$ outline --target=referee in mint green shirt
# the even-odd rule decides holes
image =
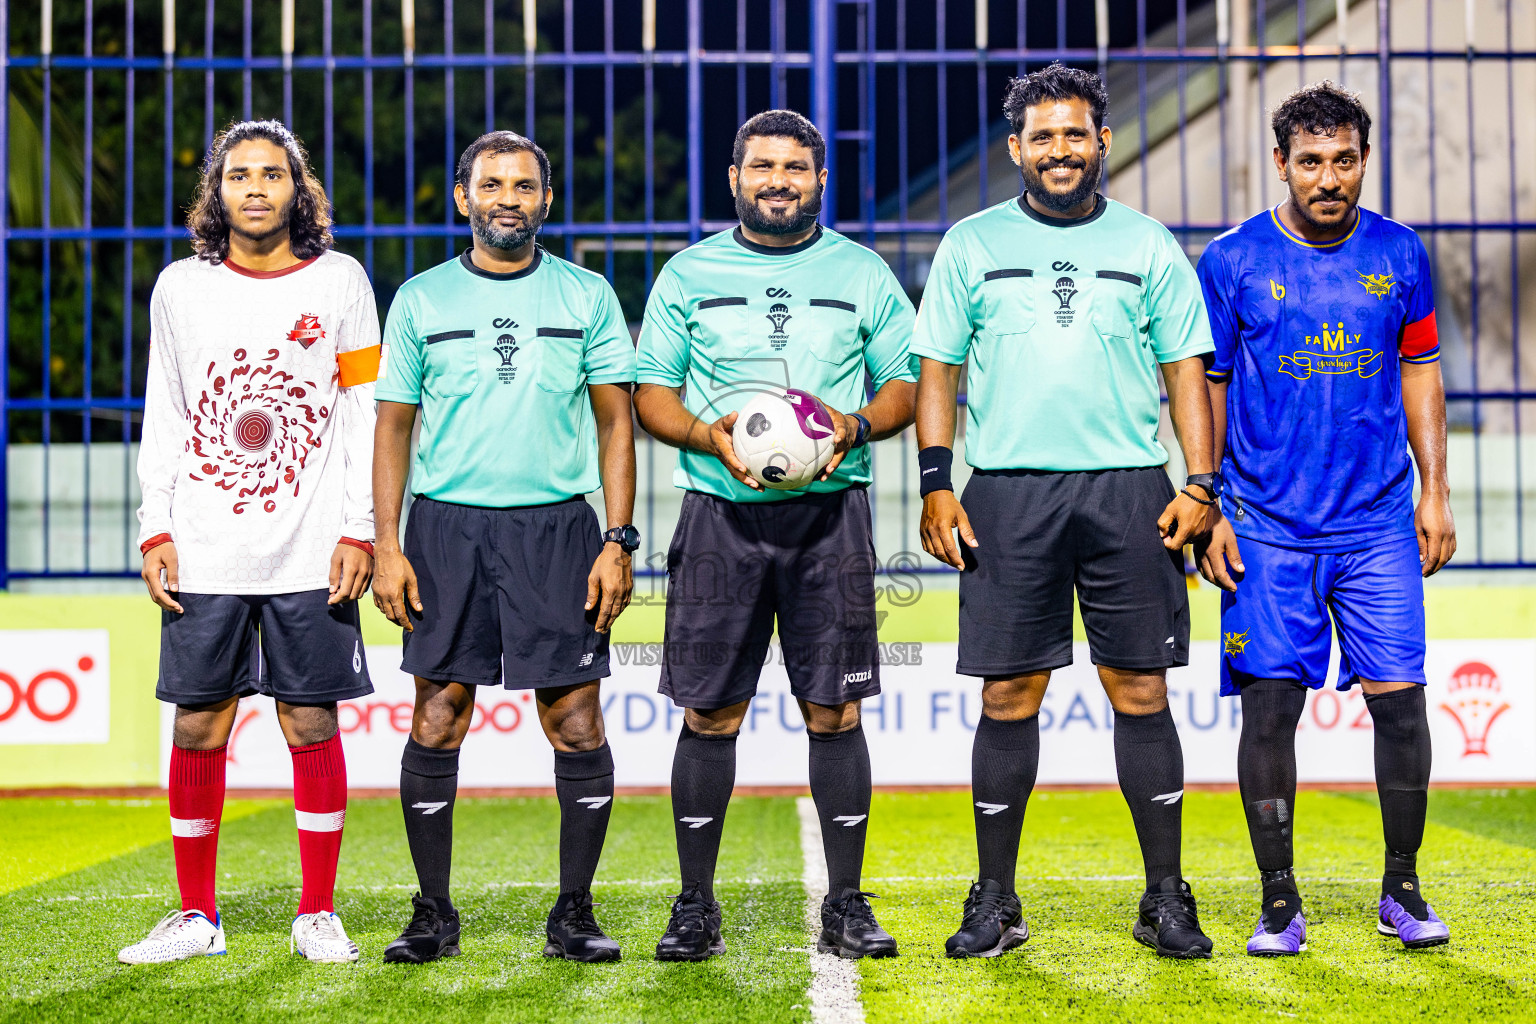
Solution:
[[[554,746],[556,790],[560,805],[560,894],[548,917],[545,955],[580,961],[618,960],[620,947],[597,927],[589,888],[602,849],[613,797],[613,762],[604,731],[598,679],[609,675],[607,630],[629,601],[638,535],[631,523],[635,483],[631,396],[635,351],[617,298],[604,278],[550,255],[535,243],[551,200],[549,161],[541,147],[512,132],[487,133],[465,149],[458,163],[454,198],[470,222],[475,243],[464,254],[408,280],[395,295],[385,329],[374,467],[377,524],[375,600],[404,631],[402,670],[416,677],[415,713],[402,761],[401,798],[409,844],[421,888],[410,924],[385,951],[386,961],[418,963],[459,952],[460,928],[448,891],[459,749],[472,723],[477,686],[534,689],[539,724]],[[583,497],[602,483],[609,531],[600,535],[596,513]],[[401,550],[398,526],[408,467],[414,499]],[[411,436],[419,408],[421,429],[414,466],[408,466]]]
[[[1189,614],[1181,551],[1187,539],[1209,531],[1221,483],[1212,474],[1212,418],[1202,379],[1213,345],[1194,268],[1166,228],[1096,192],[1111,141],[1105,86],[1095,74],[1056,65],[1011,82],[1003,106],[1013,128],[1009,152],[1023,173],[1024,194],[955,224],[939,245],[922,301],[912,351],[922,358],[917,417],[925,550],[961,571],[958,672],[983,678],[983,708],[971,757],[980,876],[966,899],[961,928],[946,944],[949,956],[991,956],[1022,943],[1029,935],[1013,885],[1022,824],[1040,758],[1038,714],[1052,670],[1072,663],[1072,602],[1075,589],[1092,657],[1113,708],[1116,768],[1137,832],[1147,877],[1133,936],[1166,957],[1208,957],[1211,950],[1180,867],[1183,772],[1181,747],[1167,700],[1166,668],[1187,663]],[[1178,496],[1165,475],[1166,452],[1158,442],[1160,364],[1174,425],[1192,475]],[[968,361],[966,459],[975,469],[961,501],[949,483],[959,372]]]
[[[673,765],[672,796],[683,888],[656,953],[660,960],[703,960],[724,950],[712,885],[724,818],[734,782],[736,740],[776,627],[790,684],[809,728],[811,792],[820,816],[829,881],[818,948],[848,957],[895,955],[896,943],[876,923],[860,881],[871,794],[870,758],[859,718],[859,699],[880,692],[867,442],[896,434],[911,422],[916,378],[909,348],[914,311],[892,273],[876,253],[815,223],[827,177],[824,139],[810,121],[791,111],[767,111],[748,120],[737,132],[729,175],[741,226],[702,241],[668,260],[651,292],[639,341],[636,410],[647,431],[680,450],[675,481],[686,492],[668,554],[665,652],[660,691],[686,710]],[[809,391],[830,408],[837,454],[818,480],[802,491],[766,490],[750,480],[730,444],[738,409],[756,394],[773,387]]]

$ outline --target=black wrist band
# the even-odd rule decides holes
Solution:
[[[920,473],[920,494],[925,497],[935,491],[948,490],[953,491],[951,476],[953,453],[952,448],[941,446],[930,446],[919,451],[918,458]]]
[[[861,414],[856,412],[849,415],[858,421],[858,428],[851,449],[858,449],[868,444],[871,431],[871,426],[869,420]]]
[[[1187,487],[1179,492],[1191,499],[1204,506],[1215,506],[1217,503],[1217,499],[1204,499],[1195,494]]]
[[[1197,486],[1203,489],[1211,499],[1220,499],[1223,490],[1222,481],[1218,473],[1203,473],[1201,474],[1188,474],[1186,480],[1186,486]]]

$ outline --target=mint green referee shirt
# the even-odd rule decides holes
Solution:
[[[1164,465],[1169,455],[1157,439],[1160,405],[1157,365],[1215,351],[1195,269],[1169,231],[1157,221],[1100,195],[1095,212],[1077,220],[1050,219],[1031,210],[1021,196],[966,218],[950,229],[938,247],[922,298],[912,350],[915,355],[955,365],[968,361],[966,459],[974,468],[1084,471]]]
[[[539,250],[529,268],[510,274],[489,273],[475,266],[468,253],[409,279],[397,292],[389,312],[383,339],[385,350],[375,398],[421,406],[421,430],[410,485],[413,493],[456,504],[501,507],[554,503],[596,490],[600,485],[595,419],[587,392],[588,384],[629,384],[635,380],[634,346],[616,295],[603,277]]]
[[[892,380],[916,381],[916,361],[908,352],[914,316],[912,305],[886,263],[874,251],[824,227],[804,243],[784,248],[752,244],[738,228],[709,237],[672,257],[659,273],[650,295],[638,344],[638,382],[684,388],[685,408],[709,423],[739,408],[766,388],[794,388],[810,392],[844,414],[867,405],[866,375],[876,390]],[[830,478],[801,490],[754,490],[736,481],[715,457],[682,449],[674,477],[676,486],[742,502],[774,502],[806,493],[835,491],[871,481],[868,447],[850,452]]]

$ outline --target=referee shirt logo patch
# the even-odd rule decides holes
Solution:
[[[1052,292],[1058,299],[1059,305],[1055,312],[1056,320],[1059,326],[1066,327],[1071,325],[1075,317],[1075,311],[1071,306],[1072,299],[1079,293],[1075,286],[1074,278],[1067,276],[1062,276],[1057,280]]]

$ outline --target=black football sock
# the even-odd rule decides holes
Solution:
[[[1132,715],[1116,711],[1114,717],[1114,746],[1119,785],[1130,808],[1142,853],[1148,889],[1154,889],[1167,877],[1181,877],[1180,853],[1184,775],[1182,748],[1171,712],[1167,707],[1150,715]]]
[[[1275,891],[1296,891],[1293,876],[1293,821],[1296,791],[1295,733],[1306,702],[1307,687],[1291,680],[1261,679],[1243,685],[1241,692],[1242,727],[1238,750],[1238,779],[1256,862],[1264,882],[1266,907]],[[1289,879],[1289,890],[1282,888]]]
[[[972,763],[972,794],[980,879],[996,881],[1009,894],[1016,890],[1016,865],[1027,802],[1036,780],[1039,760],[1039,715],[1015,721],[996,720],[983,714],[978,723],[973,742]]]
[[[1415,685],[1406,689],[1364,696],[1374,725],[1375,769],[1386,848],[1382,894],[1392,896],[1420,917],[1416,856],[1423,838],[1427,809],[1427,792],[1431,766],[1431,745],[1424,687]]]
[[[555,788],[561,811],[559,858],[560,862],[560,891],[564,893],[590,888],[601,854],[611,813],[614,790],[614,766],[609,744],[605,741],[599,748],[582,752],[554,751]]]
[[[737,733],[726,735],[708,735],[695,732],[684,723],[679,738],[672,768],[671,791],[681,878],[684,887],[697,883],[705,900],[714,900],[713,883],[725,816],[735,779]]]
[[[409,847],[423,896],[446,902],[448,898],[453,836],[453,812],[456,795],[460,749],[437,749],[425,747],[409,736],[402,757],[400,791]]]
[[[818,812],[829,879],[829,894],[837,896],[847,889],[859,889],[871,799],[871,765],[866,738],[861,724],[848,731],[826,734],[809,731],[809,778],[811,794]]]

